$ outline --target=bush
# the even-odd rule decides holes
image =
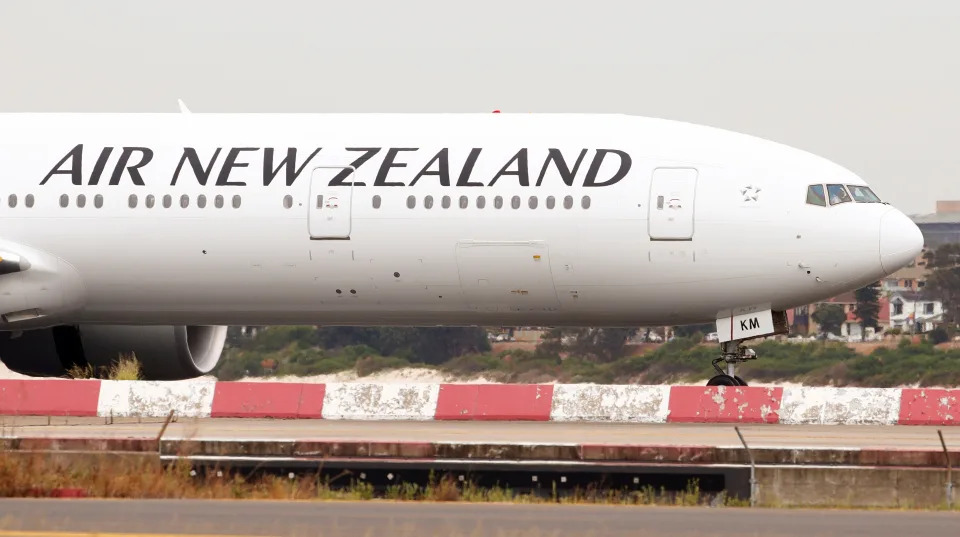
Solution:
[[[934,344],[939,344],[944,343],[950,341],[950,336],[948,332],[942,327],[938,327],[930,332],[927,337]]]

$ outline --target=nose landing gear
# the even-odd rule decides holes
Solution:
[[[756,359],[756,354],[754,350],[743,346],[741,340],[735,340],[721,343],[721,356],[713,360],[712,363],[718,374],[708,381],[707,386],[747,386],[747,383],[735,373],[735,368],[737,364]],[[726,363],[726,372],[718,365],[721,361]]]

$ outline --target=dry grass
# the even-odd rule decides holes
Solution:
[[[68,377],[74,379],[93,379],[116,380],[142,380],[142,374],[141,366],[134,353],[132,353],[128,355],[120,355],[117,360],[113,362],[107,367],[102,367],[98,369],[89,364],[85,366],[74,365],[67,372]]]
[[[354,480],[347,472],[331,479],[315,475],[281,476],[263,473],[247,474],[211,469],[196,471],[185,460],[169,465],[162,465],[155,456],[129,456],[109,454],[64,455],[60,454],[0,452],[0,497],[53,496],[65,490],[80,490],[84,496],[102,498],[194,498],[198,499],[367,500],[378,498],[400,501],[554,503],[626,504],[631,505],[743,505],[743,502],[723,497],[707,497],[693,484],[685,491],[677,493],[647,489],[636,491],[618,491],[586,489],[559,494],[555,487],[550,492],[538,494],[517,492],[503,487],[480,487],[468,482],[461,483],[449,476],[438,478],[431,476],[427,484],[401,483],[377,492],[369,483]]]

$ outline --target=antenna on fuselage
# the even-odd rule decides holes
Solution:
[[[184,101],[182,99],[178,99],[178,104],[180,112],[184,114],[188,114],[191,113]]]

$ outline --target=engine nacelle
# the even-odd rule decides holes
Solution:
[[[143,377],[149,380],[176,380],[193,378],[210,373],[219,361],[227,335],[227,326],[136,326],[114,325],[81,325],[77,326],[59,326],[48,329],[26,331],[18,335],[10,332],[0,334],[0,359],[12,370],[31,376],[63,376],[71,366],[89,364],[95,367],[107,366],[123,355],[135,354],[142,367]]]

